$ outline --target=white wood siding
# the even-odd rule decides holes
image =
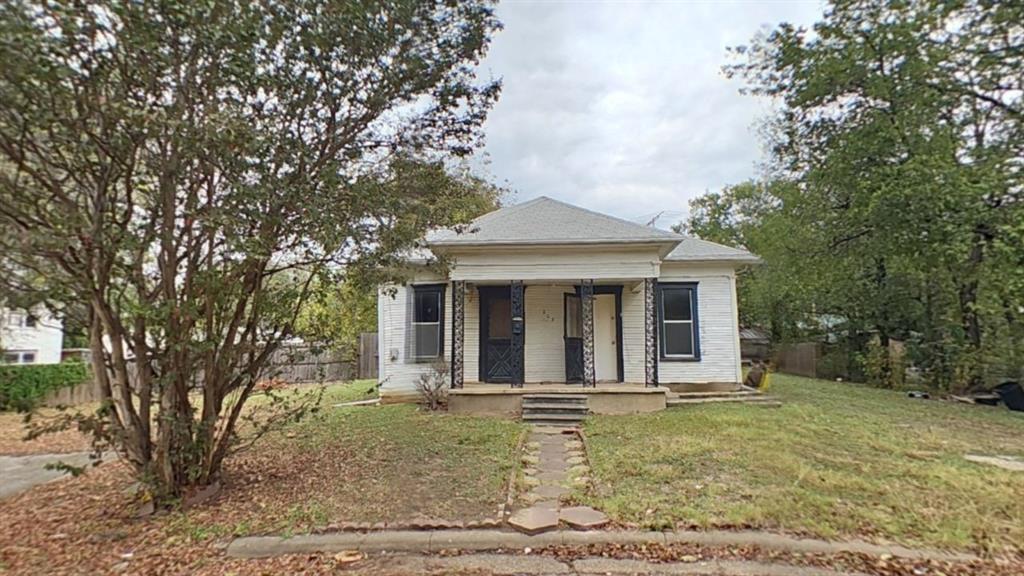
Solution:
[[[679,362],[659,361],[659,383],[741,382],[741,377],[735,287],[735,274],[731,265],[717,266],[664,263],[658,282],[697,282],[701,357],[699,361]]]
[[[623,374],[625,382],[645,383],[645,316],[643,282],[624,285],[622,297],[622,319],[623,359],[624,367]]]
[[[591,247],[586,249],[561,248],[557,249],[546,248],[493,250],[485,252],[464,252],[452,255],[454,262],[450,279],[482,282],[491,281],[506,282],[510,280],[537,281],[579,280],[585,278],[600,280],[630,279],[657,276],[659,267],[659,258],[657,248],[639,247],[631,249],[606,247],[601,249]]]
[[[478,289],[471,285],[466,288],[464,339],[464,380],[468,382],[475,382],[480,381],[479,374],[479,351],[480,335],[479,326],[480,318],[479,309],[480,299]]]
[[[23,310],[12,310],[0,307],[0,345],[5,352],[18,355],[31,354],[35,357],[32,363],[41,364],[53,364],[61,362],[63,335],[62,320],[49,314],[45,308],[37,307],[30,312],[36,319],[36,326],[26,326],[29,313]],[[4,358],[0,357],[0,363]]]
[[[408,301],[410,287],[403,285],[385,285],[378,291],[378,311],[379,381],[382,393],[408,393],[415,392],[415,385],[421,374],[429,373],[432,368],[429,362],[416,363],[406,361],[406,336]],[[446,286],[443,325],[443,358],[450,363],[451,353],[452,290],[450,283]],[[419,275],[413,284],[433,284],[440,283],[435,279],[431,280],[429,275]]]
[[[573,286],[530,285],[525,290],[525,378],[527,382],[565,382],[564,309],[564,293],[576,293]]]
[[[699,362],[659,362],[659,380],[664,383],[740,382],[741,377],[735,283],[735,274],[731,265],[669,263],[661,265],[659,282],[697,282],[701,357]],[[531,284],[525,290],[525,374],[527,382],[564,382],[563,294],[575,292],[571,284]],[[404,286],[386,286],[381,289],[378,300],[380,379],[383,392],[398,393],[413,392],[419,375],[430,370],[430,364],[405,362],[404,354],[408,289]],[[642,281],[637,278],[623,282],[622,315],[623,373],[626,382],[644,382],[644,298]],[[466,289],[464,339],[464,379],[469,382],[480,381],[479,348],[480,297],[476,286],[470,282]],[[452,290],[449,282],[445,293],[444,358],[450,362],[452,343]],[[441,280],[435,275],[422,273],[416,276],[414,283],[436,283]],[[598,276],[596,268],[580,274],[582,278]],[[394,298],[388,294],[388,288],[395,288]]]

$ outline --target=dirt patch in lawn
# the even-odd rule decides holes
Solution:
[[[504,485],[517,462],[513,452],[522,428],[517,422],[421,413],[412,405],[328,409],[259,442],[249,450],[227,461],[221,494],[211,502],[193,510],[137,519],[132,503],[133,481],[126,466],[115,461],[90,470],[83,477],[58,480],[0,502],[0,570],[18,574],[78,574],[124,570],[133,574],[166,573],[222,573],[225,568],[219,546],[235,535],[303,533],[343,522],[394,522],[422,516],[463,522],[493,517],[499,504],[505,500]],[[302,570],[293,560],[265,562],[270,572]]]

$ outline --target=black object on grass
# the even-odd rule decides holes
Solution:
[[[1007,381],[997,386],[993,389],[999,396],[1002,401],[1010,410],[1019,411],[1024,411],[1024,389],[1019,382],[1012,381]]]

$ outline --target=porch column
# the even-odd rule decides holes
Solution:
[[[655,278],[644,278],[645,320],[645,386],[658,386],[658,345],[657,341],[658,327],[656,297],[657,282]]]
[[[466,281],[452,281],[452,340],[451,363],[451,388],[462,388],[464,383],[464,337]]]
[[[511,328],[511,386],[522,388],[524,381],[525,320],[524,313],[524,290],[522,281],[511,281],[510,286]]]
[[[581,281],[580,295],[582,334],[583,378],[583,386],[596,387],[596,381],[594,355],[594,288],[592,278]]]

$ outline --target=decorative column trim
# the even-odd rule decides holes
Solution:
[[[512,320],[511,349],[512,377],[511,386],[515,388],[522,388],[524,381],[525,319],[524,310],[524,289],[522,281],[511,281],[510,286],[510,303]]]
[[[593,306],[594,296],[594,289],[593,280],[588,279],[581,282],[580,293],[582,324],[583,379],[583,386],[596,387],[596,380],[594,354],[594,310]]]
[[[658,344],[657,340],[658,324],[656,300],[657,280],[653,278],[644,278],[645,328],[645,386],[658,386]]]
[[[466,281],[453,281],[452,300],[452,342],[451,365],[451,388],[463,388],[464,382],[464,338]]]

